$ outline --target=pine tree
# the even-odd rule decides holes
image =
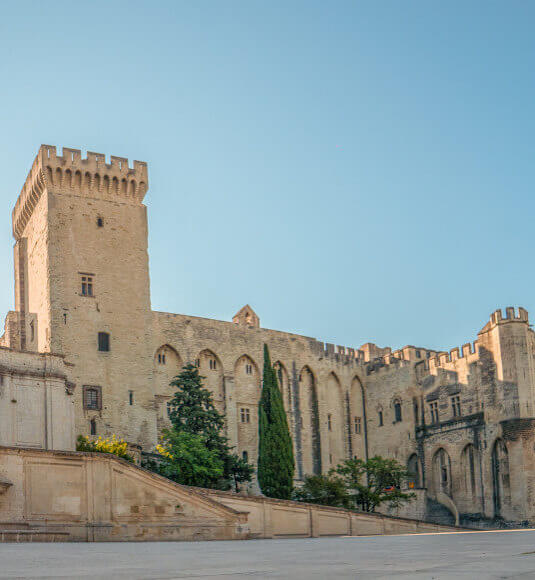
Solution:
[[[178,432],[185,432],[197,435],[201,435],[206,438],[209,449],[216,449],[222,453],[228,449],[227,440],[221,433],[224,426],[224,416],[217,411],[213,402],[213,394],[203,386],[202,381],[204,377],[200,376],[198,368],[189,362],[171,383],[176,389],[173,399],[169,403],[169,417],[174,428]]]
[[[209,482],[204,485],[221,489],[229,489],[232,485],[238,490],[239,484],[251,481],[254,470],[253,466],[233,453],[227,438],[222,434],[225,422],[224,417],[214,406],[212,393],[201,384],[204,377],[200,376],[198,368],[190,363],[185,365],[180,373],[170,385],[177,388],[173,398],[169,403],[169,416],[173,427],[172,431],[177,434],[185,434],[202,438],[207,450],[214,453],[217,459],[223,467],[223,474],[214,482]]]
[[[257,471],[259,484],[262,491],[266,496],[283,499],[291,499],[295,465],[291,438],[281,392],[278,383],[276,372],[271,363],[268,347],[264,344],[264,361],[262,394],[259,406],[259,450]]]

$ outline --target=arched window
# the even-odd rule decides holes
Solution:
[[[465,491],[468,499],[473,499],[476,494],[476,459],[477,453],[473,444],[468,444],[464,449],[461,455],[461,464]]]
[[[438,449],[433,458],[433,481],[435,494],[441,492],[451,496],[451,462],[448,453],[442,448]]]

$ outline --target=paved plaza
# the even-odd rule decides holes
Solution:
[[[183,543],[110,543],[0,544],[0,579],[123,579],[134,580],[149,579],[166,580],[198,578],[310,578],[404,579],[530,579],[535,578],[535,530],[516,531],[335,538]]]

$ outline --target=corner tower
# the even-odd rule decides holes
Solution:
[[[146,445],[156,441],[156,427],[135,410],[152,406],[151,380],[152,358],[147,349],[151,324],[147,239],[147,215],[143,200],[148,188],[147,163],[135,161],[131,168],[127,159],[113,156],[108,164],[102,154],[88,152],[83,160],[80,150],[64,148],[61,157],[54,146],[42,145],[13,211],[13,231],[15,239],[15,303],[20,326],[21,344],[38,351],[61,353],[72,366],[70,379],[75,383],[77,428],[78,433],[110,434],[111,426],[128,440]]]

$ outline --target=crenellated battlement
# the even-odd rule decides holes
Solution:
[[[19,239],[32,213],[44,190],[109,199],[117,199],[122,202],[141,203],[148,189],[148,171],[146,162],[134,161],[132,168],[125,157],[110,156],[110,163],[106,163],[106,155],[89,151],[86,158],[82,158],[81,150],[68,148],[63,148],[62,155],[58,155],[56,146],[41,145],[12,213],[13,229],[14,238]]]
[[[330,343],[325,343],[321,341],[314,340],[317,349],[317,353],[320,358],[325,358],[345,364],[364,364],[364,353],[360,350]]]
[[[500,324],[512,322],[524,322],[529,325],[529,317],[528,312],[523,308],[519,306],[517,310],[515,307],[506,307],[504,316],[502,309],[498,309],[491,314],[489,322],[485,326],[479,333],[480,334],[486,332],[495,326]]]

